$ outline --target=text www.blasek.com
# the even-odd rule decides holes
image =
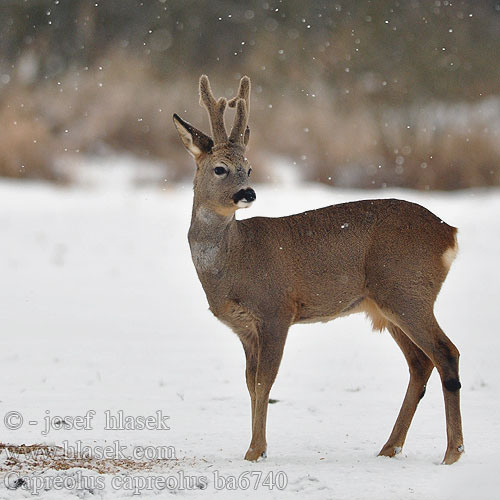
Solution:
[[[119,440],[115,440],[107,445],[89,445],[80,440],[75,441],[70,443],[68,440],[64,440],[60,446],[47,447],[39,446],[27,447],[28,449],[12,447],[6,447],[4,451],[6,459],[13,458],[18,459],[22,458],[24,461],[41,459],[68,460],[132,460],[139,461],[170,460],[177,459],[176,450],[174,446],[152,445],[141,446],[141,445],[130,446],[122,444]]]

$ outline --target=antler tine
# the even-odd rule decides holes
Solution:
[[[208,112],[210,120],[213,140],[215,145],[228,142],[228,138],[224,123],[224,113],[227,103],[226,99],[222,97],[216,100],[213,95],[207,75],[201,75],[199,84],[200,98],[200,105],[204,105]]]
[[[247,112],[248,114],[250,110],[250,89],[251,85],[250,80],[248,76],[243,76],[240,81],[239,88],[237,96],[231,99],[228,103],[229,107],[235,107],[239,98],[244,99],[246,104]]]
[[[244,99],[238,98],[236,105],[236,112],[233,125],[229,139],[229,141],[235,143],[244,144],[244,134],[247,127],[247,123],[248,117],[246,106]]]
[[[243,76],[240,81],[238,93],[236,97],[232,99],[228,103],[230,107],[236,107],[236,113],[229,140],[237,143],[244,144],[244,138],[247,126],[250,106],[250,80],[247,76]]]

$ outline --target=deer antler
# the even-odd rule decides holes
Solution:
[[[216,100],[213,95],[207,75],[202,75],[199,82],[200,100],[200,105],[204,105],[208,112],[210,120],[213,140],[215,145],[223,143],[227,143],[228,139],[224,124],[224,113],[227,103],[226,99],[222,97]]]
[[[230,107],[236,107],[236,112],[232,129],[230,134],[229,141],[236,143],[245,144],[245,137],[249,132],[247,125],[250,107],[250,80],[247,76],[243,76],[240,81],[239,88],[237,96],[232,99],[228,103]]]

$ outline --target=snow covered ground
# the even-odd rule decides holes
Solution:
[[[0,499],[31,498],[35,488],[39,498],[127,498],[140,491],[143,496],[169,497],[170,492],[189,497],[217,495],[220,499],[261,496],[272,498],[365,499],[497,499],[500,483],[495,455],[500,445],[500,410],[498,309],[500,296],[500,191],[482,191],[448,194],[426,194],[402,191],[350,192],[315,186],[289,187],[256,187],[258,201],[241,216],[282,215],[354,199],[395,196],[422,203],[449,223],[459,227],[460,252],[435,307],[442,327],[460,349],[465,455],[455,466],[439,466],[446,447],[443,401],[438,375],[434,373],[415,417],[403,453],[392,460],[375,456],[391,431],[407,385],[407,366],[390,335],[371,332],[367,319],[358,315],[328,323],[293,327],[286,346],[284,359],[271,396],[280,401],[270,406],[268,425],[268,459],[254,464],[242,460],[250,439],[250,406],[244,378],[244,356],[238,338],[211,315],[190,259],[187,238],[192,194],[190,185],[171,189],[84,189],[1,181],[0,192],[0,442],[16,445],[37,443],[62,446],[65,441],[93,447],[119,443],[129,455],[138,445],[154,451],[174,450],[176,460],[163,461],[149,470],[147,459],[135,468],[117,466],[111,475],[80,468],[47,468],[22,456],[9,457],[5,449],[0,455]],[[105,410],[131,416],[168,415],[169,430],[105,430]],[[46,416],[56,425],[92,411],[96,411],[88,429],[56,429],[44,434]],[[148,490],[147,478],[159,487]],[[163,476],[170,489],[160,487]]]

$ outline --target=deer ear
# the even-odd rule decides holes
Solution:
[[[213,146],[213,142],[211,138],[188,123],[180,118],[176,113],[173,117],[174,124],[184,145],[189,153],[196,159],[203,153],[207,153],[211,151]]]

